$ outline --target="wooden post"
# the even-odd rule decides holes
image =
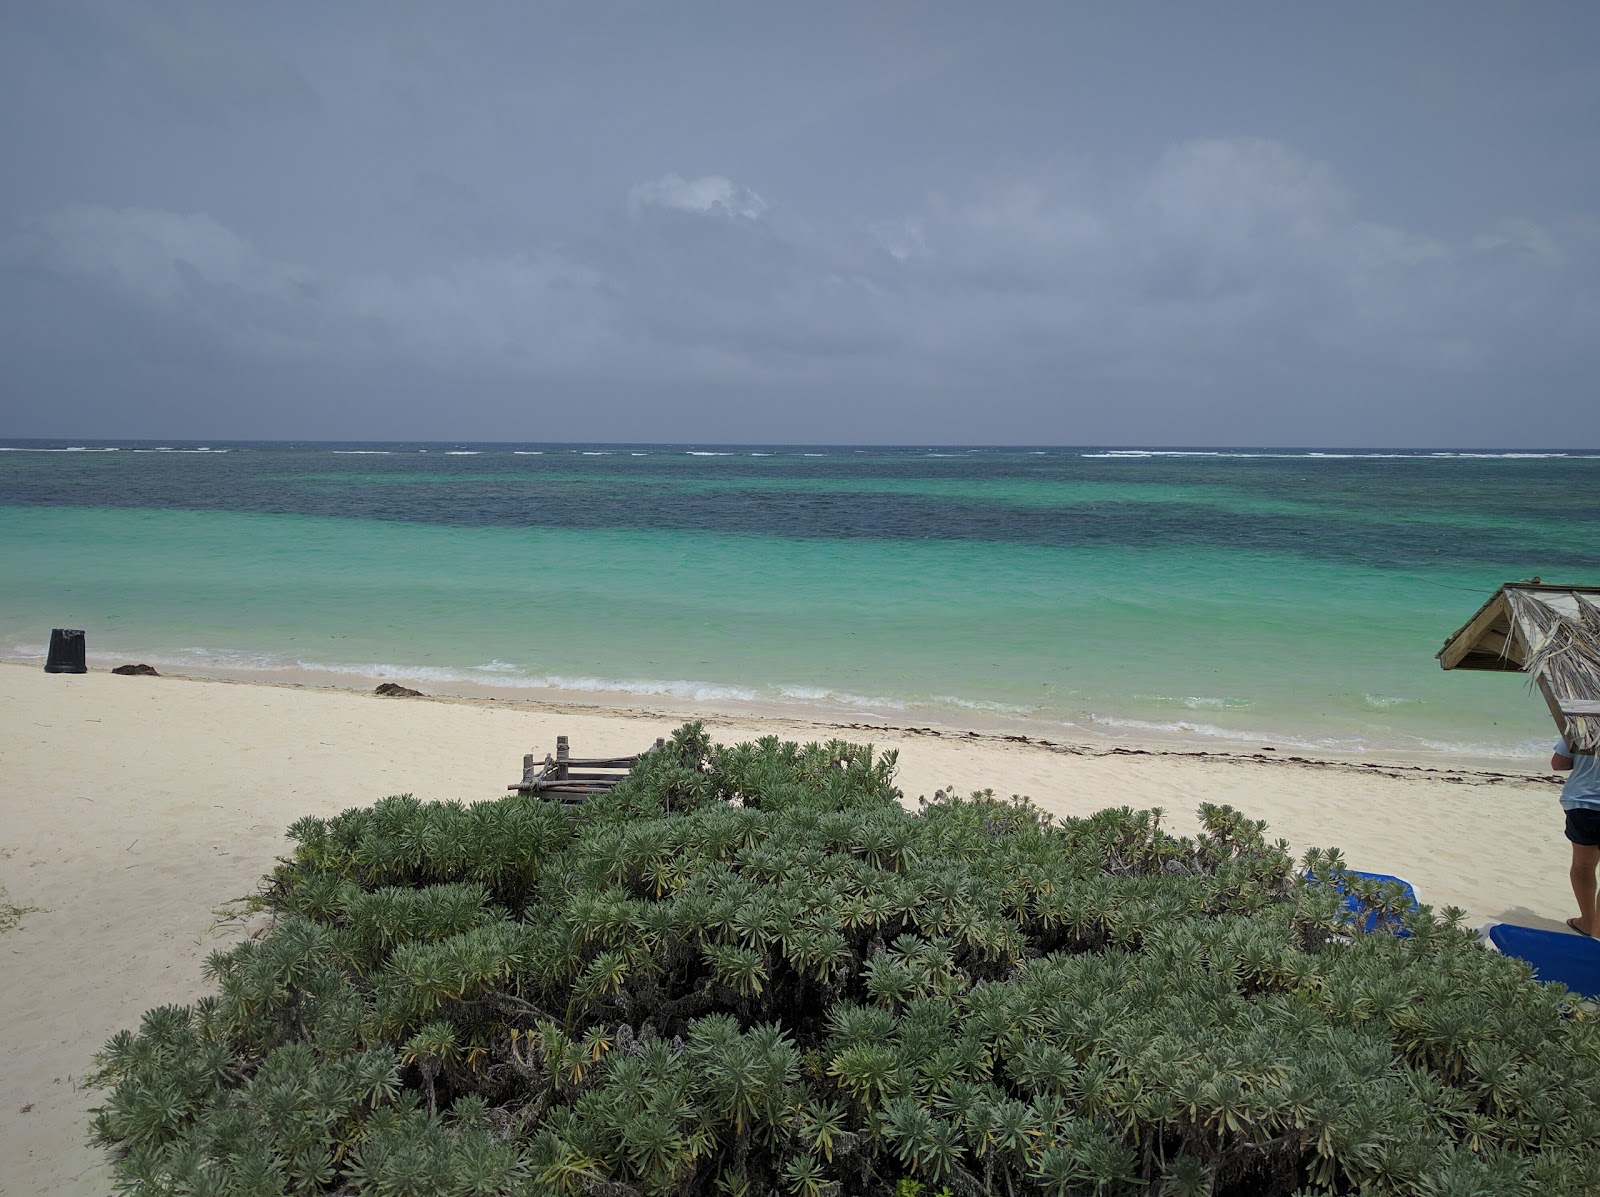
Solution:
[[[523,783],[530,783],[536,778],[539,765],[538,759],[534,753],[527,753],[524,757]]]
[[[655,742],[655,747],[658,749],[665,747],[665,738],[658,737]]]
[[[557,739],[556,758],[557,768],[555,776],[561,779],[566,779],[568,772],[568,762],[570,758],[570,749],[568,736],[560,735]]]
[[[1536,675],[1534,679],[1540,692],[1544,698],[1562,737],[1570,747],[1575,747],[1575,732],[1559,700],[1553,693],[1544,677]]]

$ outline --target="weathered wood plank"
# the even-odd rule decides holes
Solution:
[[[612,784],[591,782],[571,782],[563,780],[508,785],[507,790],[528,794],[571,793],[602,793],[614,788]]]
[[[1568,734],[1567,716],[1562,710],[1559,700],[1552,692],[1548,683],[1544,677],[1534,676],[1537,687],[1544,698],[1556,724],[1564,736]]]
[[[506,787],[508,791],[576,805],[592,794],[607,792],[631,773],[643,754],[606,758],[574,758],[571,754],[569,737],[558,735],[555,755],[539,758],[533,752],[524,756],[522,781]],[[655,747],[664,747],[665,739],[657,738]]]
[[[1505,637],[1510,631],[1509,607],[1502,587],[1465,627],[1445,643],[1437,656],[1442,669],[1449,670],[1455,668],[1471,653],[1479,648],[1478,641],[1486,633],[1495,628],[1496,622],[1503,622],[1505,630],[1500,632],[1501,640],[1496,646],[1497,651],[1505,645]]]

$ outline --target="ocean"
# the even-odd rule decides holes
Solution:
[[[145,660],[161,669],[365,686],[392,679],[418,688],[717,711],[748,707],[913,726],[1029,729],[1048,738],[1172,739],[1206,745],[1541,764],[1553,733],[1542,703],[1518,675],[1441,672],[1433,654],[1504,580],[1600,583],[1600,454],[1369,450],[317,443],[48,442],[0,441],[0,656],[40,663],[51,627],[85,628],[93,665]]]

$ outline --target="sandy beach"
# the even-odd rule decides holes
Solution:
[[[110,1178],[99,1151],[86,1143],[87,1109],[97,1098],[78,1084],[103,1040],[154,1005],[193,1000],[205,991],[199,964],[245,929],[217,913],[253,888],[286,846],[284,827],[303,814],[326,815],[394,793],[463,801],[497,797],[520,775],[522,753],[552,749],[557,734],[569,735],[578,756],[636,752],[683,721],[681,714],[461,698],[389,699],[355,691],[193,679],[46,675],[36,666],[0,665],[0,902],[10,914],[0,921],[0,1063],[7,1091],[0,1112],[0,1194],[105,1194]],[[706,720],[713,737],[727,743],[769,734],[797,740],[848,738],[899,751],[900,782],[909,804],[941,787],[1027,795],[1048,811],[1075,816],[1113,805],[1163,808],[1174,831],[1189,831],[1199,802],[1226,802],[1262,820],[1295,848],[1338,846],[1353,867],[1402,876],[1433,906],[1459,905],[1474,924],[1501,919],[1560,930],[1571,905],[1554,779],[1533,759],[1524,774],[1373,761],[1319,761],[1266,752],[1226,754],[1174,747],[1025,742],[1000,733],[851,728],[789,719],[716,717]]]

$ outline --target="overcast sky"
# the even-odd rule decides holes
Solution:
[[[869,3],[159,3],[11,0],[0,22],[0,436],[123,437],[1521,446],[1600,446],[1600,3]]]

